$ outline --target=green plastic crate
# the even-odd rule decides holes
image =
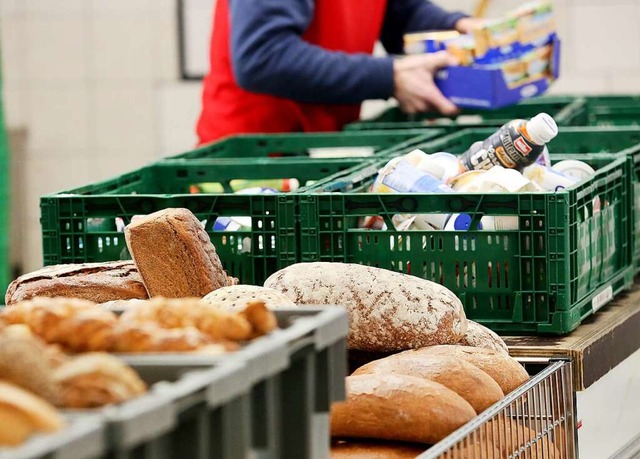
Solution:
[[[640,94],[628,94],[626,95],[615,95],[584,97],[585,102],[581,109],[578,110],[578,115],[574,117],[571,123],[572,125],[599,126],[640,126]]]
[[[384,161],[339,174],[309,189],[308,193],[300,195],[301,261],[335,261],[367,264],[411,274],[441,283],[460,296],[469,317],[497,331],[507,333],[547,333],[564,334],[576,328],[581,321],[619,292],[629,287],[633,281],[632,246],[632,160],[628,157],[586,152],[618,151],[634,141],[636,131],[607,135],[608,130],[565,128],[549,146],[554,160],[579,158],[590,163],[598,169],[594,177],[559,193],[471,194],[384,194],[362,193],[372,182]],[[376,231],[357,228],[358,217],[381,215],[392,229],[391,217],[398,213],[430,213],[471,213],[476,223],[484,215],[518,215],[520,229],[516,231]],[[459,154],[475,141],[485,139],[494,129],[471,129],[420,145],[427,152],[446,151]],[[599,198],[602,209],[594,213],[594,198]],[[322,193],[351,188],[354,193]],[[406,153],[411,149],[401,149],[388,157]]]
[[[496,126],[500,126],[514,119],[521,118],[530,118],[541,112],[545,112],[553,116],[559,125],[577,125],[575,118],[584,116],[583,99],[571,96],[548,96],[539,98],[526,100],[520,104],[496,110],[463,110],[460,115],[453,117],[445,117],[438,113],[428,113],[416,115],[406,115],[398,108],[391,108],[376,118],[350,124],[345,129],[349,131],[376,130],[415,129],[430,127],[444,128],[450,132],[454,132],[464,128]]]
[[[438,136],[442,131],[431,130],[416,137],[416,132],[383,133],[378,135],[339,133],[334,134],[245,136],[228,139],[198,150],[161,161],[110,180],[41,197],[44,265],[118,260],[130,258],[121,228],[134,217],[170,207],[183,207],[191,210],[203,222],[227,270],[244,283],[260,284],[272,273],[297,261],[297,225],[295,212],[296,200],[293,194],[233,194],[233,179],[254,180],[297,178],[302,185],[374,159],[365,157],[317,159],[304,156],[312,148],[369,147],[379,151],[400,141],[406,146]],[[250,217],[252,228],[240,231],[213,231],[213,223],[220,217]],[[226,192],[192,194],[193,184],[214,183]],[[269,157],[270,153],[285,154],[278,158]]]
[[[171,157],[175,159],[254,158],[302,156],[307,157],[316,153],[329,153],[336,150],[345,155],[363,153],[370,153],[391,147],[419,136],[429,135],[431,139],[444,133],[444,131],[436,129],[428,131],[407,129],[396,132],[383,131],[377,132],[355,133],[296,133],[261,135],[240,135],[226,138],[217,142],[192,151]]]

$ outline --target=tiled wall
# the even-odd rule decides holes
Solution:
[[[200,84],[178,80],[175,0],[0,0],[0,41],[3,61],[4,95],[9,127],[26,127],[28,135],[25,152],[14,158],[20,172],[22,198],[13,215],[21,222],[24,268],[30,270],[42,265],[38,197],[43,194],[109,177],[142,165],[158,157],[190,148],[195,143],[194,126],[199,109]],[[583,93],[640,91],[640,2],[636,0],[555,0],[564,44],[563,53],[563,75],[553,91]],[[440,0],[441,4],[452,9],[472,10],[476,0]],[[518,4],[513,0],[492,0],[488,14],[495,15]],[[368,113],[385,104],[369,104]]]

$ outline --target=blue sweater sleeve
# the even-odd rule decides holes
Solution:
[[[313,16],[314,0],[229,0],[231,19],[231,43],[232,65],[236,80],[243,89],[253,92],[262,93],[309,103],[359,103],[367,99],[384,99],[392,96],[394,87],[393,76],[393,63],[391,58],[375,58],[366,54],[350,54],[325,50],[304,41],[301,37],[307,28]]]
[[[448,12],[429,1],[423,0],[388,0],[386,16],[381,35],[381,42],[389,54],[401,54],[403,50],[403,37],[405,33],[433,30],[453,30],[457,21],[467,15],[460,12]]]

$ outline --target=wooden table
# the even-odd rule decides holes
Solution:
[[[542,337],[528,336],[507,336],[503,337],[509,347],[511,355],[515,357],[571,357],[574,362],[574,373],[576,390],[581,391],[586,389],[633,353],[640,348],[640,282],[636,282],[630,291],[618,297],[608,305],[586,320],[573,332],[566,336],[546,336]]]

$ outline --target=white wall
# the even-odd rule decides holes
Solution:
[[[3,60],[5,108],[9,127],[27,127],[28,137],[25,152],[14,159],[19,167],[24,204],[15,217],[21,220],[24,234],[22,251],[26,270],[32,270],[42,265],[38,197],[43,194],[106,178],[142,165],[156,158],[191,148],[195,143],[194,127],[199,109],[200,84],[178,80],[176,14],[175,0],[0,0],[0,42]],[[640,2],[635,0],[556,0],[561,35],[564,40],[562,76],[553,91],[585,93],[640,91]],[[515,0],[492,0],[488,15],[496,15],[518,4]],[[476,0],[440,0],[443,6],[471,11]]]

